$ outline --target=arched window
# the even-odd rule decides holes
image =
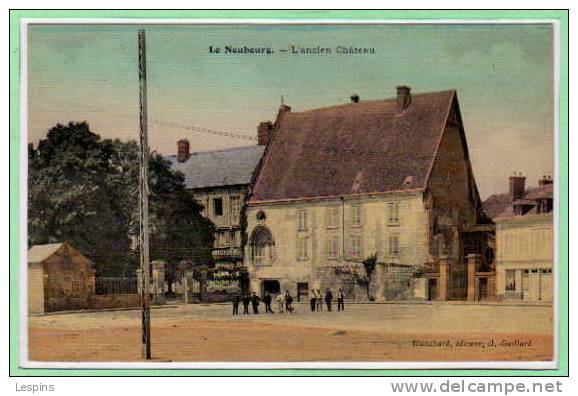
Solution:
[[[250,239],[250,243],[252,262],[259,265],[267,265],[271,264],[275,256],[275,250],[274,252],[275,243],[272,235],[268,228],[259,225],[253,232]]]

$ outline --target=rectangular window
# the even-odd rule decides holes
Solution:
[[[335,236],[331,236],[327,241],[326,251],[327,257],[327,259],[332,260],[337,260],[339,257],[339,237]]]
[[[361,227],[362,224],[361,219],[361,207],[359,206],[353,206],[351,212],[352,213],[351,222],[352,227]]]
[[[330,207],[328,208],[327,209],[327,228],[337,228],[339,225],[339,208],[337,207]]]
[[[360,235],[352,235],[350,238],[351,245],[350,249],[350,253],[351,257],[357,259],[361,258],[362,254],[362,239]]]
[[[218,247],[223,247],[223,235],[220,233],[216,233],[215,236],[215,246]]]
[[[398,257],[400,252],[399,245],[399,236],[397,235],[390,235],[389,238],[389,256],[392,257]]]
[[[388,225],[398,225],[399,223],[399,202],[392,202],[388,203]]]
[[[297,258],[300,260],[304,260],[308,259],[308,252],[309,238],[298,238],[297,241]]]
[[[233,224],[235,225],[239,224],[240,218],[240,213],[241,209],[240,204],[240,197],[236,196],[232,196],[231,198],[230,196],[230,207],[231,215],[230,217]]]
[[[516,291],[516,289],[515,270],[506,270],[506,279],[505,290],[508,291]]]
[[[214,198],[213,201],[213,210],[214,216],[222,216],[223,214],[223,202],[222,198]]]
[[[307,211],[302,209],[298,210],[298,231],[307,231],[308,227],[307,216]]]

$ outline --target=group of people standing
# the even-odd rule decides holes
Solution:
[[[262,299],[253,292],[252,295],[245,294],[242,298],[237,294],[234,295],[232,300],[233,304],[233,315],[239,315],[239,304],[242,303],[243,307],[243,315],[249,315],[249,305],[252,305],[253,314],[259,314],[259,306],[262,300],[265,306],[265,313],[270,314],[275,313],[272,309],[273,296],[267,291]],[[310,299],[311,311],[313,312],[317,311],[319,312],[323,311],[323,301],[325,301],[327,311],[332,311],[333,294],[329,288],[327,288],[324,296],[320,290],[312,290],[312,294]],[[287,289],[284,294],[279,292],[275,297],[278,307],[278,312],[281,313],[285,312],[290,314],[294,313],[293,298]],[[338,311],[344,311],[344,294],[340,288],[337,294],[337,301]]]
[[[312,312],[318,311],[319,312],[323,311],[323,299],[325,302],[327,311],[331,312],[332,310],[333,294],[329,288],[327,288],[324,295],[320,290],[313,290],[310,299],[310,307]],[[344,311],[344,294],[341,288],[337,291],[337,303],[338,311]]]

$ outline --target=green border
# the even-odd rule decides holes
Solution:
[[[11,10],[10,17],[10,221],[10,376],[17,376],[459,376],[568,376],[568,151],[568,10],[419,10],[379,11],[370,10],[356,11],[229,11],[221,10],[199,11],[163,10]],[[559,150],[558,154],[559,184],[559,336],[558,348],[559,368],[552,370],[414,370],[290,369],[252,369],[248,370],[230,369],[219,370],[209,369],[41,369],[26,369],[18,367],[19,355],[19,317],[18,296],[19,274],[18,268],[19,258],[19,134],[20,64],[19,53],[20,35],[19,26],[21,18],[123,18],[180,19],[184,18],[197,19],[219,18],[252,19],[355,19],[359,20],[408,19],[490,19],[533,20],[541,19],[556,20],[560,22],[560,73]]]

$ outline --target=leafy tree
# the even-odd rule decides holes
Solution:
[[[138,254],[133,242],[138,234],[138,200],[139,148],[135,141],[103,140],[92,132],[86,122],[72,123],[65,125],[58,124],[49,131],[46,138],[40,141],[37,148],[29,147],[28,239],[29,245],[68,241],[96,263],[97,275],[131,275],[138,264]],[[149,163],[150,215],[151,232],[150,239],[150,259],[161,259],[171,262],[182,260],[190,260],[201,265],[209,265],[211,261],[210,250],[213,241],[212,225],[199,214],[202,208],[185,189],[183,175],[171,170],[168,163],[158,154],[152,154]]]
[[[364,267],[365,271],[365,279],[364,279],[366,286],[367,296],[370,301],[371,299],[370,292],[370,288],[371,280],[375,270],[377,262],[377,254],[373,254],[365,259],[362,263]]]

